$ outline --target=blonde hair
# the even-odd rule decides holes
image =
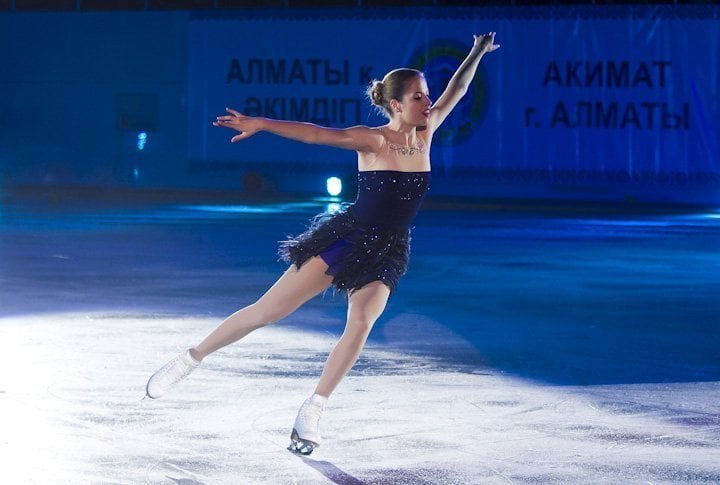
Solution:
[[[382,81],[376,79],[371,82],[366,91],[367,96],[371,102],[376,108],[380,114],[390,119],[394,116],[390,103],[392,99],[401,100],[402,96],[406,91],[407,87],[410,82],[418,77],[424,77],[423,73],[419,70],[406,68],[400,68],[391,71],[385,75]]]

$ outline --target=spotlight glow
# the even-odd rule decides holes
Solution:
[[[148,137],[146,132],[143,131],[138,133],[137,138],[137,150],[140,151],[144,150],[147,140]]]
[[[330,196],[338,196],[342,191],[342,182],[340,178],[336,177],[329,177],[326,182],[327,191]]]
[[[342,208],[341,204],[334,202],[332,202],[327,204],[326,211],[329,213],[334,213],[339,212]]]

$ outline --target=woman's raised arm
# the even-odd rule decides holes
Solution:
[[[439,127],[466,92],[473,79],[482,56],[499,48],[500,44],[495,44],[495,31],[484,35],[474,35],[474,43],[472,49],[451,78],[442,94],[431,108],[430,116],[428,120],[428,129],[431,134]]]

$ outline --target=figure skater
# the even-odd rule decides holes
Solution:
[[[431,165],[429,158],[432,136],[468,89],[483,55],[500,47],[494,42],[495,32],[475,37],[472,48],[450,80],[445,90],[433,105],[425,79],[420,71],[402,68],[391,71],[380,81],[374,80],[366,91],[372,104],[388,118],[388,123],[380,127],[357,126],[344,129],[334,129],[307,123],[246,116],[228,107],[228,114],[217,117],[214,126],[237,130],[231,142],[244,140],[261,131],[310,144],[320,144],[356,151],[358,156],[358,191],[356,201],[343,210],[318,216],[306,232],[281,243],[280,256],[291,265],[269,290],[254,303],[232,314],[196,346],[182,353],[151,376],[146,387],[147,396],[154,399],[163,396],[170,388],[189,375],[209,354],[244,337],[253,331],[288,316],[305,302],[332,286],[347,294],[348,306],[345,330],[327,360],[314,393],[300,407],[291,434],[290,450],[305,455],[320,445],[319,420],[328,398],[356,361],[375,322],[383,311],[390,296],[407,267],[409,252],[409,227],[429,187]]]

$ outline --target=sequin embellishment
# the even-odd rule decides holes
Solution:
[[[325,256],[339,239],[345,241],[340,256],[333,255],[332,273],[334,286],[337,290],[351,291],[373,281],[382,281],[393,291],[401,276],[406,272],[409,256],[409,227],[429,187],[430,172],[404,172],[378,170],[358,173],[358,193],[356,201],[338,212],[321,214],[314,219],[306,232],[281,242],[279,253],[282,259],[299,267],[310,258],[317,255]]]
[[[388,143],[389,148],[395,152],[396,154],[410,156],[417,154],[425,154],[426,148],[422,141],[418,140],[416,144],[412,146],[406,145],[405,146]]]

